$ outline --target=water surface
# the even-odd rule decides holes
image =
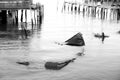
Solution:
[[[15,39],[13,40],[8,38],[6,39],[1,38],[0,41],[0,80],[51,80],[102,80],[118,80],[120,79],[119,75],[120,75],[120,45],[119,43],[120,39],[120,34],[116,33],[120,30],[119,23],[107,21],[103,20],[102,22],[101,20],[89,17],[82,17],[82,15],[75,14],[57,13],[54,17],[49,15],[48,17],[44,19],[44,22],[41,27],[41,30],[35,33],[34,36],[29,39],[25,40],[19,39]],[[79,32],[83,33],[82,34],[86,44],[84,48],[85,52],[84,51],[85,55],[83,56],[77,56],[76,53],[83,51],[83,47],[79,47],[67,46],[65,45],[63,46],[55,44],[55,42],[61,42],[61,43],[65,41],[74,35]],[[77,57],[77,59],[72,63],[71,63],[62,69],[57,71],[51,70],[46,70],[44,67],[45,62],[48,61],[62,61],[67,60],[73,58],[73,57]],[[110,37],[105,39],[103,43],[101,39],[95,38],[94,35],[96,33],[100,33],[103,32],[107,35]],[[29,61],[30,65],[28,66],[20,65],[15,62],[19,62],[17,61]]]

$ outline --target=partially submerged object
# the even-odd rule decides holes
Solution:
[[[28,62],[15,62],[22,65],[29,66],[31,64]]]
[[[103,33],[101,34],[98,33],[93,36],[100,38],[103,38],[110,37],[108,36]]]
[[[120,31],[116,32],[119,34],[120,34]]]
[[[76,58],[71,59],[73,60],[68,60],[64,62],[61,63],[57,62],[47,62],[45,63],[45,67],[46,69],[59,70],[66,66],[67,65],[71,62],[73,62]]]
[[[82,32],[81,34],[80,32],[78,33],[71,38],[65,41],[66,45],[75,46],[84,46],[85,44],[84,40],[82,36]]]
[[[105,35],[103,31],[102,34],[98,34],[98,33],[94,35],[97,39],[98,38],[102,39],[102,43],[104,43],[105,38],[108,38],[110,36]]]
[[[86,55],[82,52],[80,52],[75,55],[80,56]]]
[[[78,32],[80,33],[78,33],[69,39],[67,40],[63,43],[55,42],[57,44],[62,46],[63,45],[76,46],[85,46],[85,44],[84,40],[82,36],[82,33]]]

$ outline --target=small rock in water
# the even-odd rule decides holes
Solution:
[[[77,56],[82,56],[86,54],[82,53],[79,53],[81,52],[77,53]]]
[[[28,62],[16,62],[16,63],[27,66],[31,64]]]

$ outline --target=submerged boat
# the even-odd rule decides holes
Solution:
[[[67,65],[71,62],[73,62],[76,58],[71,59],[73,60],[68,60],[64,62],[61,63],[57,62],[47,62],[45,63],[45,67],[46,69],[59,70],[66,66]]]
[[[69,39],[67,40],[63,43],[55,42],[55,43],[59,45],[63,45],[76,46],[85,46],[85,42],[82,36],[82,33],[78,32],[80,33],[78,33]]]
[[[78,32],[80,33],[78,33],[69,39],[65,41],[66,45],[75,46],[84,46],[85,44],[84,40],[82,36],[82,33]]]

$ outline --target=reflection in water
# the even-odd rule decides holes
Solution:
[[[11,39],[27,39],[31,37],[32,37],[32,35],[40,30],[41,30],[41,29],[40,25],[37,25],[37,28],[34,24],[34,28],[35,26],[36,28],[36,30],[29,29],[26,27],[26,23],[21,23],[21,29],[19,29],[18,25],[12,25],[14,24],[4,26],[8,29],[4,31],[0,31],[0,38]]]

